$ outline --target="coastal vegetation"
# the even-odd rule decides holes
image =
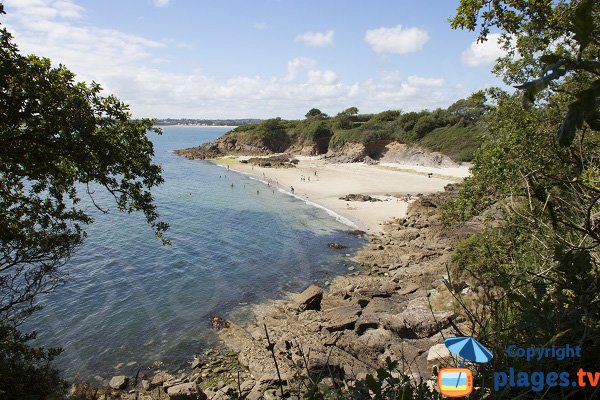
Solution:
[[[357,107],[351,107],[332,117],[315,108],[311,109],[303,120],[285,120],[277,118],[238,127],[227,133],[223,139],[251,149],[266,149],[272,152],[307,152],[311,154],[324,154],[328,152],[343,151],[345,145],[358,144],[368,146],[372,144],[395,142],[418,146],[428,150],[443,153],[457,162],[470,161],[481,142],[479,137],[484,131],[483,117],[489,110],[484,93],[478,92],[465,99],[459,100],[446,109],[426,110],[418,112],[403,112],[396,110],[390,110],[375,114],[359,114]]]
[[[126,105],[113,96],[103,97],[100,85],[79,83],[74,80],[75,75],[63,66],[53,67],[49,59],[22,55],[6,28],[0,30],[0,211],[0,398],[22,399],[51,398],[62,393],[65,388],[59,374],[49,362],[59,353],[58,349],[46,350],[29,345],[36,333],[22,334],[18,327],[40,307],[35,303],[39,295],[53,290],[64,281],[66,272],[62,267],[86,237],[85,227],[93,221],[92,215],[80,203],[83,197],[89,198],[99,211],[106,212],[107,205],[94,202],[94,191],[103,190],[111,194],[117,210],[129,213],[140,211],[163,244],[168,242],[164,235],[168,225],[161,221],[150,190],[162,183],[161,168],[152,162],[153,146],[147,135],[148,131],[159,132],[151,119],[132,120]],[[5,13],[0,3],[0,14]]]
[[[457,291],[452,292],[470,324],[473,335],[484,341],[495,353],[494,361],[480,369],[480,382],[491,382],[494,371],[570,371],[572,378],[579,369],[592,370],[600,364],[600,251],[600,4],[594,1],[562,2],[500,2],[463,0],[452,23],[455,28],[478,29],[481,41],[493,29],[502,29],[507,56],[499,60],[495,69],[507,83],[521,89],[516,95],[494,90],[491,94],[494,107],[486,119],[488,133],[475,157],[471,177],[466,179],[457,197],[446,204],[446,217],[450,224],[478,217],[487,220],[487,226],[458,245],[451,268],[451,289],[461,281],[479,289],[477,296],[466,299]],[[507,356],[505,348],[512,343],[524,343],[531,347],[580,346],[582,356],[561,360],[545,357],[534,364]],[[555,385],[544,387],[543,398],[595,398],[599,389],[590,386],[574,388]],[[539,390],[507,387],[495,395],[499,398],[533,398]]]

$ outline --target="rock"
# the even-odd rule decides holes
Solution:
[[[246,380],[240,384],[240,389],[242,397],[247,396],[254,387],[256,385],[256,381],[252,380]]]
[[[230,326],[230,322],[219,316],[213,316],[211,319],[211,324],[212,328],[218,331],[229,328]]]
[[[340,200],[349,201],[370,202],[378,202],[382,201],[382,200],[375,198],[372,197],[368,195],[358,194],[350,194],[339,198]]]
[[[352,230],[346,231],[347,234],[355,236],[362,236],[366,235],[366,232],[361,230],[355,229],[357,230]]]
[[[191,367],[193,369],[200,368],[202,365],[202,360],[198,358],[194,358],[192,362]]]
[[[310,285],[306,290],[301,293],[297,295],[295,300],[298,305],[299,311],[312,310],[319,310],[321,301],[323,297],[323,290],[315,285]]]
[[[151,389],[151,382],[145,379],[141,381],[142,387],[143,389],[147,391]]]
[[[359,339],[360,343],[371,350],[379,353],[383,353],[393,339],[390,331],[383,329],[368,329]]]
[[[383,287],[366,287],[360,288],[356,290],[356,294],[367,298],[371,298],[378,297],[385,298],[390,297],[394,289],[393,287],[387,287],[381,286]]]
[[[173,380],[174,377],[170,374],[166,372],[162,371],[158,371],[154,376],[151,382],[151,386],[161,386],[166,382],[172,380]]]
[[[333,243],[329,243],[328,246],[329,248],[338,250],[345,249],[348,247],[344,245],[338,243],[332,242]]]
[[[263,394],[263,400],[276,400],[280,399],[279,392],[277,389],[267,389]]]
[[[200,389],[196,383],[183,383],[167,388],[167,394],[171,400],[205,400],[207,397]]]
[[[397,293],[400,295],[407,295],[416,292],[420,287],[421,286],[414,284],[410,284],[412,285],[409,285],[400,289]]]
[[[125,388],[127,385],[129,379],[128,377],[123,375],[118,375],[120,376],[115,376],[110,380],[109,384],[110,388],[117,390],[121,390]]]
[[[444,344],[436,344],[429,349],[427,357],[427,370],[431,372],[434,366],[437,366],[439,369],[452,366],[454,362],[452,355]]]
[[[424,338],[429,337],[450,325],[449,324],[450,319],[454,317],[454,313],[450,311],[439,311],[432,313],[428,305],[426,298],[417,298],[409,303],[404,311],[397,315],[388,314],[381,317],[382,326],[394,332],[403,338],[410,339]]]
[[[324,328],[330,332],[339,331],[347,329],[353,329],[358,318],[358,314],[360,314],[362,309],[358,303],[353,303],[344,305],[328,309],[322,313],[322,316],[325,321]]]

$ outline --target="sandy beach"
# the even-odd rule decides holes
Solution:
[[[232,170],[251,175],[291,193],[303,199],[332,211],[351,223],[355,228],[374,233],[381,231],[383,222],[395,218],[405,217],[409,201],[408,197],[442,191],[445,185],[459,181],[468,174],[468,165],[451,168],[439,168],[412,166],[402,164],[368,165],[361,163],[342,164],[330,163],[317,157],[298,157],[299,162],[295,168],[279,168],[254,166],[240,162],[242,158],[234,157],[211,160],[219,164],[228,166]],[[339,198],[350,194],[368,195],[382,201],[373,202],[346,201]]]

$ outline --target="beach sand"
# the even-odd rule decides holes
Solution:
[[[351,222],[355,228],[374,233],[381,231],[383,222],[395,218],[405,217],[409,202],[404,199],[406,195],[426,194],[441,191],[447,184],[461,181],[464,176],[468,175],[468,165],[455,168],[440,168],[420,167],[396,164],[376,165],[367,165],[362,163],[338,164],[325,161],[316,157],[308,157],[296,156],[299,162],[296,168],[278,168],[253,166],[249,164],[240,163],[240,158],[234,157],[211,160],[222,165],[227,165],[232,170],[252,175],[263,181],[267,181],[283,190],[290,192],[292,187],[296,196],[330,210]],[[383,201],[375,202],[346,201],[338,199],[349,194],[358,194],[369,195]],[[434,174],[428,178],[428,173]]]

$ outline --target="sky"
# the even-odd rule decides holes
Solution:
[[[410,111],[445,107],[475,91],[502,83],[490,71],[495,59],[503,55],[494,33],[486,43],[476,43],[476,33],[451,29],[448,19],[454,15],[459,0],[380,0],[367,2],[362,0],[18,0],[1,0],[7,14],[0,17],[0,22],[12,33],[21,52],[51,58],[53,65],[63,64],[77,74],[77,80],[100,83],[106,94],[113,94],[128,104],[134,117],[215,119],[220,118],[302,118],[313,106],[331,115],[353,106],[366,113],[394,110]]]

